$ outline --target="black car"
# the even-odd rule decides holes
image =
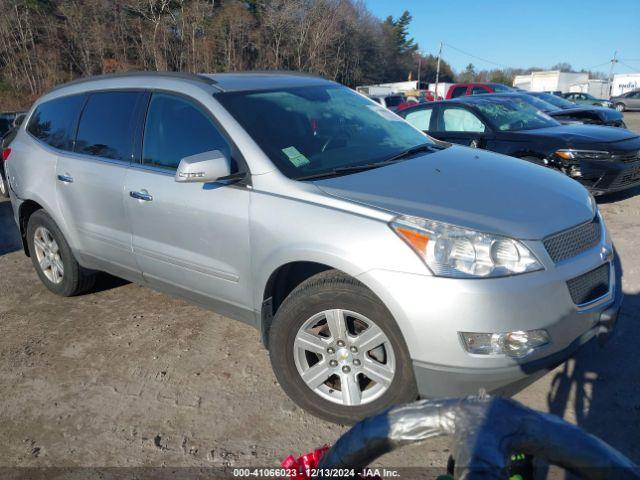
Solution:
[[[621,190],[640,184],[640,136],[625,129],[590,125],[563,125],[516,95],[481,95],[415,105],[398,113],[413,125],[440,140],[489,150],[519,158],[559,170],[580,182],[595,195]]]
[[[554,111],[545,111],[551,116],[562,123],[573,123],[578,122],[588,124],[611,126],[625,128],[627,128],[623,120],[623,114],[619,111],[609,108],[594,106],[579,105],[557,95],[544,92],[526,92],[527,94],[535,97],[557,107]]]

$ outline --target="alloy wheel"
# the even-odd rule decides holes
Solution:
[[[362,405],[373,401],[385,393],[393,382],[396,366],[394,353],[390,340],[379,326],[370,319],[353,311],[338,309],[324,310],[310,318],[299,328],[293,345],[295,365],[299,374],[308,387],[321,397],[332,402],[346,406]]]
[[[59,247],[51,233],[47,228],[40,226],[34,231],[34,246],[36,258],[38,262],[39,267],[48,280],[55,284],[61,283],[64,276],[64,268],[62,260],[60,256]]]

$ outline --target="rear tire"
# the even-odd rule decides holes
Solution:
[[[78,263],[62,233],[51,217],[41,209],[30,215],[27,228],[27,240],[32,262],[41,281],[49,290],[58,295],[66,297],[77,295],[86,292],[95,285],[96,272],[82,267]]]
[[[269,334],[269,349],[272,366],[279,383],[292,400],[302,408],[323,419],[340,424],[352,424],[365,417],[381,411],[393,405],[415,400],[418,394],[411,361],[403,336],[393,317],[381,301],[367,288],[355,279],[335,270],[329,270],[311,277],[298,286],[284,301],[277,311]],[[303,373],[310,375],[303,379]]]

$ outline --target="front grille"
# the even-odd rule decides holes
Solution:
[[[640,167],[631,170],[625,171],[619,174],[610,184],[606,189],[618,189],[631,186],[640,183]]]
[[[575,256],[599,244],[601,239],[601,226],[597,216],[593,221],[547,237],[543,242],[546,249],[553,262],[557,263]]]
[[[626,163],[630,163],[638,161],[640,161],[640,151],[631,151],[633,152],[629,152],[621,154],[615,154],[611,156],[611,159],[615,161],[620,161]]]
[[[593,270],[567,281],[567,285],[573,302],[577,305],[582,305],[595,300],[603,296],[609,292],[609,264],[607,263]]]

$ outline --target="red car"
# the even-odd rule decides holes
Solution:
[[[467,95],[473,95],[491,93],[502,93],[514,91],[511,87],[498,83],[484,83],[477,82],[473,83],[458,83],[450,86],[447,92],[446,99],[449,99]]]

